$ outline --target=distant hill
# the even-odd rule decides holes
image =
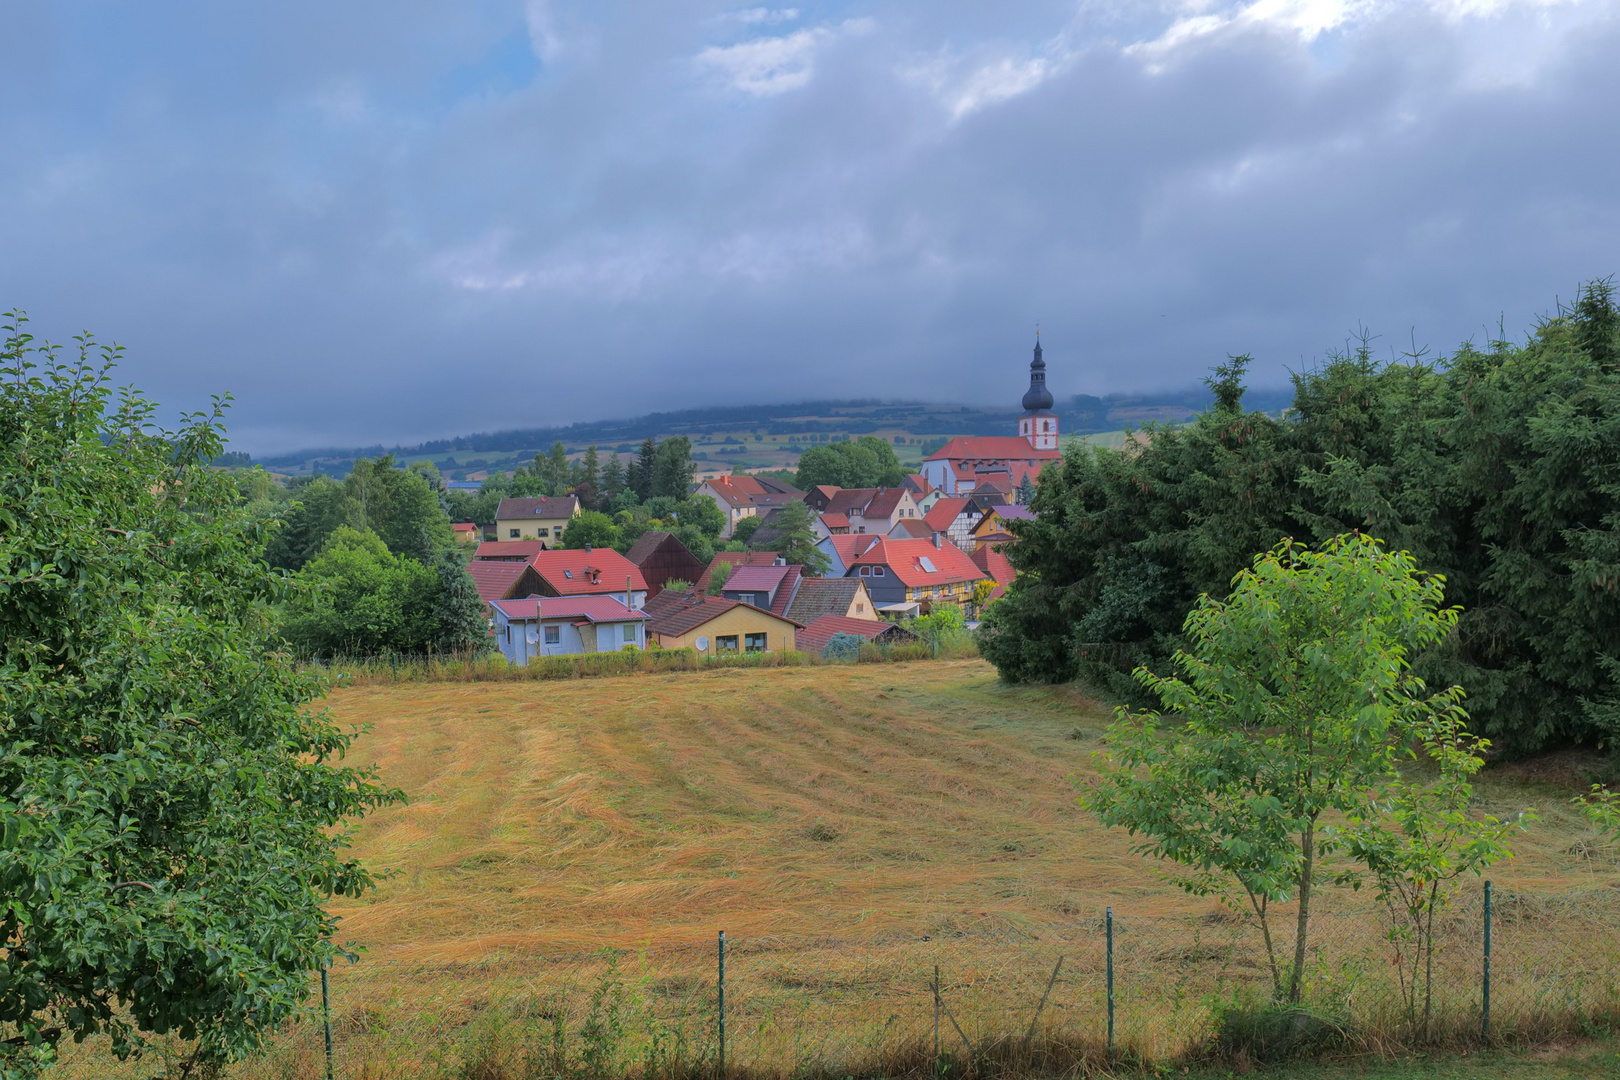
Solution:
[[[698,461],[748,468],[787,468],[807,446],[875,433],[891,441],[903,460],[921,460],[923,446],[949,436],[1006,434],[1015,431],[1018,412],[956,405],[868,400],[826,400],[775,405],[717,406],[651,414],[635,418],[584,421],[565,426],[478,433],[410,445],[321,448],[254,459],[256,463],[278,472],[346,474],[356,458],[391,453],[402,461],[432,460],[448,478],[472,477],[525,462],[559,441],[573,454],[595,444],[601,453],[633,453],[644,439],[684,435],[692,440]],[[1179,423],[1209,405],[1210,393],[1201,388],[1180,393],[1153,395],[1075,396],[1056,405],[1065,432],[1078,435],[1112,431],[1150,421]],[[1250,394],[1248,405],[1269,410],[1286,405],[1287,394]]]

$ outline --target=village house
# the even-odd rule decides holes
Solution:
[[[474,559],[468,564],[467,572],[473,580],[480,599],[484,602],[486,616],[490,613],[490,604],[494,601],[509,598],[517,594],[520,581],[527,575],[532,574],[532,570],[525,561],[517,561],[490,559]]]
[[[557,546],[568,523],[579,511],[578,497],[566,495],[551,497],[525,498],[504,498],[499,502],[496,514],[496,539],[500,541],[540,540],[549,548]]]
[[[876,620],[880,618],[871,597],[864,584],[859,578],[836,577],[803,578],[796,594],[785,613],[788,618],[807,626],[823,616],[836,616],[849,619]]]
[[[667,581],[680,580],[694,584],[705,569],[705,564],[694,556],[679,539],[669,532],[653,530],[643,534],[626,554],[627,559],[640,569],[647,584],[650,598],[664,589]]]
[[[845,574],[862,580],[881,614],[893,618],[927,611],[932,602],[941,600],[971,605],[975,584],[986,576],[965,553],[936,534],[932,540],[881,538],[851,559]]]
[[[996,585],[986,598],[986,602],[998,599],[1004,594],[1016,575],[1015,571],[1007,557],[993,545],[984,545],[973,552],[970,557],[973,563]]]
[[[887,534],[901,520],[920,519],[922,515],[910,491],[903,487],[888,488],[835,489],[821,514],[843,515],[847,520],[850,532],[856,534],[868,533]]]
[[[1036,515],[1027,507],[1015,504],[989,507],[970,533],[974,550],[990,546],[1013,542],[1014,538],[1005,523],[1015,520],[1032,521]]]
[[[801,627],[793,621],[745,603],[723,597],[710,597],[697,592],[682,594],[666,589],[652,600],[646,612],[649,617],[647,628],[652,640],[664,648],[690,648],[703,655],[721,655],[795,650],[796,633]]]
[[[731,475],[709,478],[699,485],[693,497],[701,496],[713,499],[726,518],[721,534],[722,538],[730,538],[739,522],[745,518],[768,512],[793,499],[802,498],[804,493],[780,481],[746,475]]]
[[[723,597],[752,605],[784,617],[803,580],[803,567],[795,564],[783,564],[779,561],[771,565],[744,565],[734,567],[721,590]]]
[[[971,535],[972,529],[983,516],[982,512],[974,513],[971,498],[962,496],[949,496],[939,499],[925,517],[925,522],[933,531],[944,534],[949,542],[965,551],[971,551],[973,546]]]
[[[526,571],[513,595],[568,596],[602,595],[615,597],[629,609],[640,609],[646,604],[648,587],[640,569],[623,555],[611,549],[586,547],[582,549],[556,549],[538,553],[525,564]]]
[[[480,561],[491,560],[526,562],[535,555],[547,549],[549,545],[538,539],[531,540],[485,541],[479,544],[473,558]]]
[[[482,528],[474,523],[458,522],[451,525],[453,535],[458,544],[469,546],[476,546],[482,539]]]
[[[856,554],[865,550],[881,537],[870,535],[843,534],[825,537],[817,543],[817,547],[829,560],[829,568],[825,577],[844,577]]]
[[[647,643],[643,625],[649,621],[645,612],[630,609],[613,596],[594,595],[494,600],[493,605],[495,643],[509,663],[525,667],[533,657],[618,651],[625,648],[645,648]]]
[[[849,634],[880,645],[912,644],[918,640],[916,634],[897,623],[880,620],[853,619],[835,615],[827,615],[816,618],[795,636],[799,651],[823,654],[831,638],[837,634]]]
[[[923,461],[922,474],[927,482],[947,496],[970,494],[984,481],[1007,493],[1017,489],[1027,476],[1032,484],[1043,467],[1060,458],[1058,416],[1052,411],[1054,400],[1046,385],[1045,364],[1038,339],[1030,369],[1030,386],[1022,400],[1023,409],[1016,436],[975,436],[954,438]]]

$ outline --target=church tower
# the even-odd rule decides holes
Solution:
[[[1038,332],[1030,369],[1030,387],[1021,400],[1024,412],[1019,421],[1019,435],[1027,439],[1034,450],[1058,450],[1058,418],[1053,411],[1054,399],[1046,385],[1045,363],[1042,356]]]

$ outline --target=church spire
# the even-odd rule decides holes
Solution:
[[[1039,338],[1038,330],[1030,370],[1030,387],[1021,401],[1025,412],[1042,412],[1051,410],[1055,401],[1046,386],[1046,367]]]

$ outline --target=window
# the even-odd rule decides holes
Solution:
[[[517,528],[509,529],[509,539],[521,539],[521,530]]]
[[[738,636],[734,635],[728,636],[720,636],[715,639],[717,652],[725,653],[726,652],[736,653],[738,650]]]
[[[751,633],[746,635],[745,640],[745,651],[749,653],[763,652],[766,651],[767,633]]]
[[[885,576],[887,570],[882,566],[874,566],[872,569],[872,576],[877,577]]]
[[[860,576],[870,576],[872,567],[863,565],[859,569]]]
[[[507,644],[511,644],[511,625],[508,623],[505,627],[505,640]]]
[[[542,527],[537,529],[538,536],[543,537],[550,537],[549,529],[545,527]]]
[[[563,572],[566,579],[572,580],[573,576],[571,569],[565,569]]]
[[[865,605],[862,603],[857,603],[855,606],[855,610],[857,614],[864,613],[865,609]]]
[[[548,645],[556,645],[560,644],[560,626],[552,625],[544,626],[544,643]]]
[[[623,624],[622,628],[623,634],[622,640],[625,645],[634,645],[638,643],[638,639],[637,628],[635,624]]]

